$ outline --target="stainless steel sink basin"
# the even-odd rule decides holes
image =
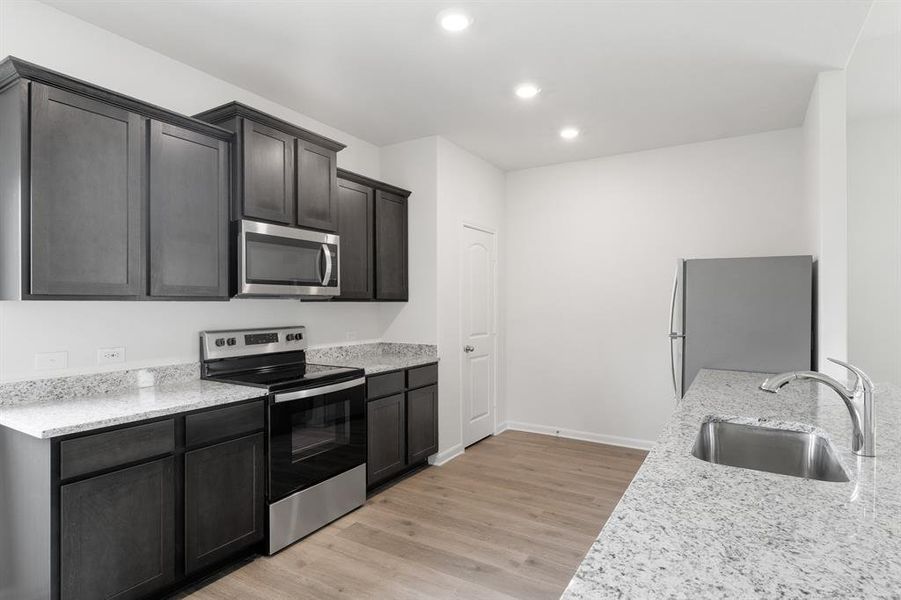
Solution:
[[[818,480],[836,482],[848,482],[849,478],[837,458],[835,450],[826,438],[816,433],[771,428],[762,426],[713,421],[704,421],[691,452],[697,458],[712,463]]]

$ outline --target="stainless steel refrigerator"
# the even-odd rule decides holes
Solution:
[[[813,257],[795,256],[710,259],[679,259],[672,289],[670,321],[671,364],[673,389],[676,398],[682,398],[701,368],[764,372],[777,372],[812,369],[813,348]]]

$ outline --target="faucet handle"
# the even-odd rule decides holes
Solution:
[[[853,386],[856,389],[873,390],[873,384],[869,376],[860,369],[852,365],[834,358],[828,358],[829,361],[844,367],[850,371],[855,375],[856,380]]]

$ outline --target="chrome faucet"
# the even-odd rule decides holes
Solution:
[[[829,360],[848,369],[857,377],[850,389],[833,378],[820,372],[808,371],[787,372],[770,377],[761,384],[760,389],[774,394],[782,387],[795,380],[809,380],[824,384],[834,390],[841,397],[849,411],[852,422],[852,450],[854,454],[870,457],[875,456],[875,421],[873,399],[873,384],[869,377],[859,368],[830,357]]]

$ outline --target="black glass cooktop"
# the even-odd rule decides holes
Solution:
[[[262,368],[217,375],[209,378],[221,381],[264,388],[272,391],[291,389],[300,389],[364,376],[364,371],[358,368],[304,363],[267,368]]]

